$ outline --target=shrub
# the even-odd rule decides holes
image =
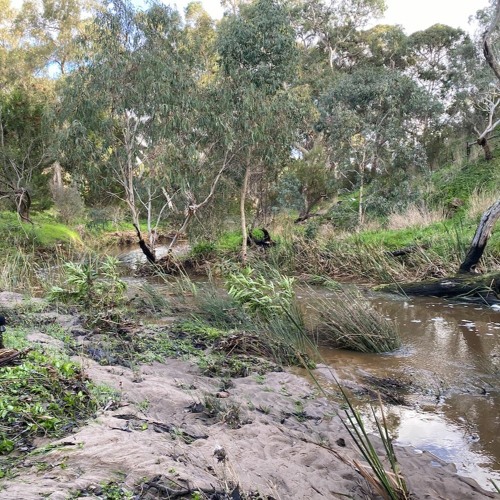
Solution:
[[[55,207],[62,222],[66,224],[83,218],[85,211],[84,201],[78,189],[74,185],[68,186],[60,186],[52,185],[51,188],[52,195]]]
[[[49,300],[57,300],[83,306],[88,312],[92,311],[92,324],[113,314],[113,308],[120,305],[123,301],[127,283],[120,279],[117,266],[118,262],[116,258],[108,256],[102,261],[90,261],[84,264],[69,262],[64,264],[65,278],[65,287],[53,286],[49,293]]]

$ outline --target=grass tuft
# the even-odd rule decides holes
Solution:
[[[312,306],[318,317],[317,329],[319,337],[339,348],[368,353],[378,353],[392,351],[400,347],[401,341],[394,324],[376,311],[367,303],[359,293],[348,290],[336,291],[333,296],[327,299],[319,298]]]

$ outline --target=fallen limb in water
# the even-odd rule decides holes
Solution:
[[[425,281],[414,283],[396,284],[380,285],[375,290],[411,296],[427,296],[451,298],[466,297],[472,297],[477,298],[488,303],[496,303],[500,302],[500,273],[493,273],[482,275],[461,275],[453,277]]]

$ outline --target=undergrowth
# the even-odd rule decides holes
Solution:
[[[17,366],[8,366],[0,368],[0,460],[0,477],[5,476],[12,465],[24,455],[34,449],[33,441],[37,437],[56,438],[65,435],[95,413],[102,403],[108,402],[111,392],[105,388],[97,387],[88,381],[82,368],[59,351],[43,349],[39,346],[32,346]],[[28,344],[24,336],[24,330],[17,328],[9,331],[5,336],[6,348],[26,349]]]

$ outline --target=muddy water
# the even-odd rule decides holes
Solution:
[[[482,486],[492,489],[489,479],[500,480],[500,312],[487,307],[469,304],[458,304],[436,299],[402,299],[391,296],[376,295],[369,298],[373,307],[397,323],[404,345],[397,351],[387,355],[362,354],[322,347],[321,354],[326,363],[341,380],[363,384],[368,379],[375,380],[375,388],[378,379],[392,379],[403,382],[406,387],[404,393],[405,405],[389,405],[388,410],[392,433],[399,445],[410,445],[419,450],[427,450],[444,460],[454,463],[460,473],[475,478]],[[324,369],[324,379],[331,378]]]

